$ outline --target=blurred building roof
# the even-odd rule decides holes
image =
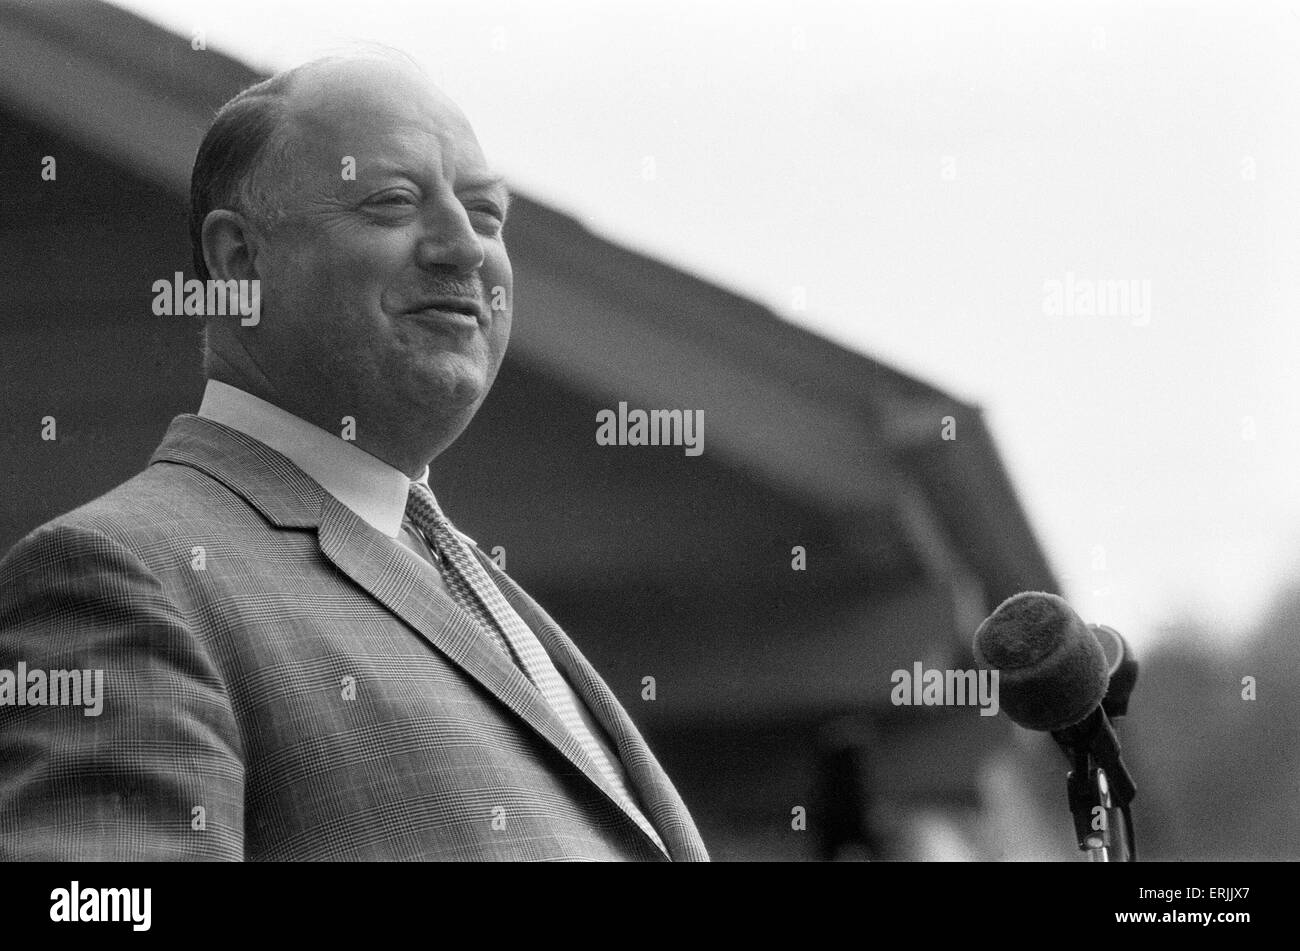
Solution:
[[[795,544],[809,551],[808,596],[819,603],[818,630],[840,627],[806,670],[807,686],[791,685],[781,658],[748,657],[734,670],[736,697],[768,681],[775,706],[783,695],[796,707],[814,694],[850,701],[861,672],[830,647],[861,653],[864,624],[886,639],[877,605],[883,602],[899,655],[920,656],[914,640],[929,601],[951,598],[939,637],[958,651],[987,606],[1019,590],[1057,587],[978,409],[878,361],[847,350],[781,319],[761,305],[594,235],[571,216],[518,195],[506,233],[516,274],[516,317],[507,364],[478,421],[441,463],[467,529],[522,553],[518,574],[553,603],[588,604],[599,595],[626,601],[629,582],[643,599],[663,591],[667,618],[675,605],[749,601],[762,613],[780,601]],[[49,328],[70,325],[85,339],[146,315],[150,279],[131,272],[122,255],[138,251],[158,278],[164,260],[187,260],[183,219],[193,154],[217,107],[260,76],[244,65],[115,7],[89,0],[49,4],[0,0],[0,107],[12,117],[10,143],[37,150],[46,133],[109,165],[94,190],[71,181],[54,198],[35,194],[25,214],[45,214],[46,233],[15,237],[23,222],[10,213],[4,272],[9,306],[0,318],[10,342],[5,400],[39,413],[56,397],[47,388],[73,375],[89,393],[113,394],[118,414],[134,404],[142,420],[186,386],[192,395],[198,367],[169,367],[128,395],[120,385],[139,346],[106,336],[93,346],[102,360],[49,364]],[[594,410],[621,402],[644,408],[703,408],[707,451],[699,461],[661,448],[654,457],[612,453],[594,445]],[[45,496],[6,514],[0,543],[7,544],[67,499]],[[53,464],[49,450],[15,442],[7,471],[15,483]],[[98,316],[78,315],[68,297],[70,272],[92,284]],[[3,169],[8,179],[36,178],[38,157],[10,148]],[[140,206],[161,201],[157,225],[142,226]],[[720,707],[728,692],[713,685],[697,698]],[[609,663],[635,668],[625,651],[609,649]],[[956,439],[940,438],[947,417],[955,422]],[[501,476],[485,480],[462,474],[494,470]],[[59,215],[82,230],[56,228]]]
[[[906,803],[974,804],[988,753],[1006,743],[1010,726],[973,711],[892,708],[890,672],[916,663],[968,667],[970,634],[992,604],[1023,589],[1055,590],[1056,584],[977,408],[871,358],[832,344],[747,299],[594,235],[577,220],[526,196],[516,196],[506,233],[515,275],[514,325],[507,359],[473,426],[433,466],[443,507],[486,549],[504,552],[508,569],[560,620],[650,735],[719,856],[809,856],[813,840],[789,834],[789,804],[809,801],[834,750],[824,744],[826,724],[849,722],[878,737],[870,785]],[[143,468],[172,415],[196,408],[202,387],[197,325],[151,315],[152,282],[189,269],[187,206],[192,157],[217,107],[260,75],[230,58],[96,0],[44,3],[0,0],[0,285],[0,398],[9,424],[0,430],[0,551],[40,523],[107,490]],[[636,408],[703,410],[705,453],[692,459],[679,446],[615,450],[595,444],[596,413],[624,402]],[[60,421],[57,442],[35,436],[47,415]],[[40,178],[46,155],[58,158],[57,183]],[[806,551],[807,570],[792,570],[795,549]]]

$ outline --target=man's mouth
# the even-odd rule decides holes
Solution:
[[[475,325],[482,321],[484,315],[481,303],[473,298],[451,296],[426,299],[420,302],[407,312],[413,315],[447,319],[456,322],[472,321]]]

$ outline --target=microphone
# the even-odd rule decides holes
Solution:
[[[1007,599],[979,626],[974,635],[973,653],[980,668],[999,670],[1000,706],[1012,721],[1028,729],[1050,732],[1075,770],[1070,775],[1069,793],[1081,848],[1096,849],[1089,825],[1091,809],[1099,799],[1093,776],[1099,769],[1105,773],[1106,800],[1124,811],[1131,859],[1135,856],[1128,806],[1137,790],[1120,757],[1120,745],[1109,718],[1126,715],[1129,696],[1137,679],[1138,663],[1125,641],[1112,627],[1085,624],[1064,599],[1046,592],[1022,592]]]
[[[1135,656],[1121,635],[1111,627],[1104,625],[1090,624],[1089,629],[1102,645],[1108,667],[1108,687],[1102,706],[1108,716],[1114,719],[1127,715],[1128,700],[1138,677],[1138,663]]]
[[[1138,677],[1138,662],[1122,636],[1110,626],[1084,623],[1065,600],[1048,592],[1022,592],[1007,599],[977,628],[972,649],[979,667],[999,670],[1001,708],[1016,723],[1028,729],[1058,733],[1087,722],[1099,707],[1111,718],[1126,716],[1129,698]]]
[[[1079,724],[1100,706],[1108,691],[1109,667],[1103,646],[1063,598],[1044,592],[1022,592],[1004,601],[976,630],[973,647],[975,658],[981,668],[999,670],[1000,705],[1012,721],[1030,730],[1057,731]]]

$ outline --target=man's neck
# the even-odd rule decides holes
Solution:
[[[428,433],[402,433],[392,431],[393,416],[389,414],[358,412],[336,414],[320,403],[294,400],[271,385],[228,370],[224,367],[213,366],[207,377],[249,393],[355,446],[405,474],[409,478],[417,480],[431,462],[452,439],[428,449],[411,451],[410,446],[429,441]]]

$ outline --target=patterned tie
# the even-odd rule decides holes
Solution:
[[[666,852],[662,841],[629,792],[621,769],[613,764],[602,746],[591,733],[574,703],[573,696],[565,686],[561,675],[534,634],[516,613],[441,511],[431,491],[423,483],[411,482],[405,514],[424,534],[441,560],[442,574],[454,601],[471,615],[504,653],[511,658],[534,684],[601,773],[619,794],[626,810],[642,829]]]

